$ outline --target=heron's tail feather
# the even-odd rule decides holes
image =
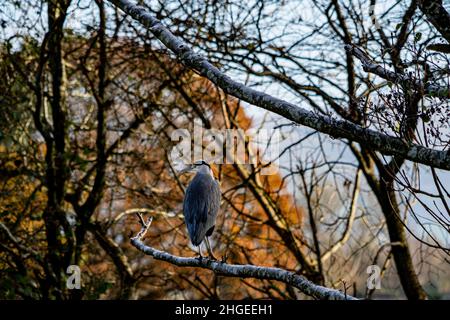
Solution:
[[[189,234],[191,241],[194,246],[199,246],[203,240],[205,236],[205,234],[199,230],[198,226],[194,225],[190,228],[188,227]]]

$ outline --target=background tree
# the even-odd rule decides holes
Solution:
[[[250,87],[256,89],[252,103],[278,113],[260,117],[250,106],[235,98],[226,81],[213,84],[200,76],[206,74],[183,59],[180,64],[153,35],[106,2],[35,1],[23,4],[11,1],[0,12],[3,27],[1,53],[1,136],[0,263],[2,297],[15,298],[245,298],[302,298],[307,292],[286,281],[234,278],[197,268],[182,268],[145,257],[128,243],[128,236],[138,231],[137,211],[155,217],[144,243],[177,256],[193,255],[181,217],[181,205],[186,178],[178,176],[169,158],[172,130],[180,128],[192,129],[194,119],[200,119],[205,128],[271,128],[281,132],[283,139],[279,174],[267,177],[259,175],[260,166],[222,165],[215,168],[224,196],[213,245],[229,264],[275,266],[302,275],[313,282],[366,298],[377,293],[366,289],[366,266],[376,263],[382,267],[383,287],[380,294],[417,299],[438,296],[448,290],[448,188],[445,181],[448,144],[448,57],[442,50],[441,34],[445,40],[445,7],[440,1],[399,3],[385,9],[375,2],[303,2],[222,2],[178,1],[143,3],[144,8],[223,71],[246,84],[242,93],[244,101]],[[80,292],[65,289],[66,268],[70,263],[82,266],[84,287]],[[271,102],[259,103],[260,90],[282,97],[292,104],[274,108]],[[297,104],[311,113],[282,111]],[[128,1],[111,1],[120,5]]]

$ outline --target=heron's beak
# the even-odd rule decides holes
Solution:
[[[180,173],[178,174],[185,174],[183,173],[191,172],[194,168],[194,166],[193,165],[189,165],[178,172]]]

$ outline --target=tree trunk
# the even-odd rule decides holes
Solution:
[[[393,245],[391,249],[397,270],[398,275],[403,288],[404,292],[408,299],[413,300],[427,299],[426,293],[419,282],[418,277],[414,269],[412,258],[407,241],[404,226],[401,220],[400,213],[392,182],[389,181],[385,182],[383,175],[381,178],[379,192],[377,195],[378,200],[382,208],[386,221],[388,231],[391,243],[399,243],[402,245]]]

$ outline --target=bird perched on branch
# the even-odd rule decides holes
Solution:
[[[188,166],[179,173],[193,172],[197,172],[186,190],[183,206],[183,211],[188,231],[192,244],[199,247],[200,258],[202,256],[200,246],[204,239],[211,258],[215,259],[211,249],[208,237],[212,236],[215,226],[216,218],[220,207],[221,195],[220,187],[218,182],[214,177],[213,173],[209,164],[202,160]]]

